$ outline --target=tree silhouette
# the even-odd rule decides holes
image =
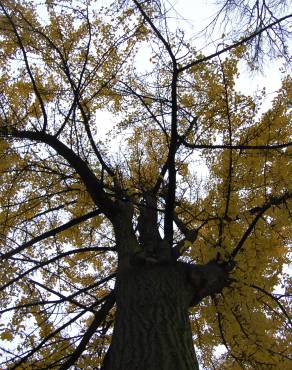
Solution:
[[[239,62],[244,59],[257,68],[264,64],[265,54],[289,58],[287,46],[287,24],[292,16],[286,13],[285,2],[224,2],[217,16],[205,31],[209,32],[220,24],[227,30],[231,27],[230,39],[218,44],[213,54],[203,55],[187,42],[182,31],[169,29],[169,13],[164,4],[156,1],[118,1],[106,8],[93,1],[46,1],[44,5],[37,2],[0,0],[0,69],[0,132],[1,210],[0,214],[1,256],[1,367],[12,369],[128,369],[199,369],[198,360],[208,369],[275,369],[289,367],[289,277],[285,271],[291,239],[291,138],[289,130],[291,119],[291,76],[283,77],[282,85],[268,110],[260,111],[265,92],[261,91],[254,98],[240,93],[235,88]],[[107,124],[104,111],[115,125],[103,140],[102,132]],[[244,22],[239,29],[230,23],[237,16]],[[226,347],[223,355],[215,356],[219,345]],[[140,53],[147,46],[141,63]],[[203,165],[204,177],[199,172]]]

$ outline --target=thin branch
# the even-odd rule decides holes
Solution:
[[[88,247],[76,249],[61,253],[58,254],[54,257],[50,259],[41,262],[37,262],[36,261],[37,265],[32,267],[19,275],[0,287],[0,291],[2,291],[14,283],[18,281],[24,277],[32,272],[36,271],[38,269],[48,265],[60,259],[71,255],[72,254],[80,253],[93,252],[115,251],[115,248],[111,247],[98,247],[94,246],[92,247]],[[33,260],[29,260],[29,262],[36,262]]]
[[[265,289],[258,286],[254,284],[253,284],[249,286],[263,293],[269,297],[276,302],[282,312],[287,319],[290,326],[292,329],[292,321],[290,317],[284,307],[279,300],[280,299],[276,297],[272,294],[266,291]]]
[[[229,346],[225,337],[223,325],[223,316],[221,312],[218,309],[216,298],[215,297],[212,299],[216,309],[216,311],[219,329],[220,335],[222,339],[224,345],[228,352],[241,367],[242,367],[242,364],[239,358],[234,354],[233,353],[231,348],[229,348]]]
[[[252,232],[254,229],[257,223],[262,216],[267,210],[273,206],[282,204],[283,203],[290,198],[292,198],[292,192],[287,191],[281,196],[272,198],[261,207],[256,208],[258,213],[247,229],[239,242],[230,255],[231,259],[234,259],[239,252],[243,246],[246,240]]]
[[[223,144],[219,145],[215,144],[216,145],[208,144],[192,144],[188,143],[183,139],[181,139],[183,144],[187,147],[189,148],[196,149],[220,149],[241,150],[273,150],[285,148],[291,146],[292,146],[292,142],[282,143],[283,144],[262,145],[240,145],[242,144],[235,145],[231,145]]]
[[[84,310],[93,312],[93,309],[87,308],[86,306],[79,302],[74,299],[74,294],[72,294],[68,296],[66,296],[56,291],[57,290],[52,289],[45,285],[35,280],[29,278],[28,281],[31,285],[32,284],[36,285],[45,290],[61,298],[61,302],[65,302],[67,301],[73,304],[78,307],[82,308]]]
[[[133,0],[134,4],[135,4],[146,21],[150,26],[158,38],[162,43],[165,47],[172,61],[173,65],[176,65],[176,59],[173,53],[170,45],[167,40],[166,40],[158,29],[154,24],[150,18],[146,13],[141,5],[138,1],[134,0]]]
[[[47,115],[44,103],[38,88],[34,77],[30,66],[28,60],[26,51],[16,27],[15,23],[13,21],[11,16],[9,15],[2,2],[0,2],[0,6],[2,9],[5,15],[12,27],[23,56],[27,72],[30,78],[33,88],[35,94],[39,102],[42,111],[44,122],[43,127],[43,131],[45,131],[47,126]]]
[[[112,291],[107,297],[107,299],[98,312],[96,312],[94,318],[92,322],[83,336],[79,344],[69,358],[64,364],[60,366],[59,370],[64,370],[69,369],[73,365],[74,365],[79,358],[82,354],[93,335],[95,334],[97,329],[105,319],[107,315],[114,305],[115,303],[115,295]]]
[[[90,212],[85,215],[75,218],[64,224],[60,226],[50,230],[34,238],[14,249],[6,253],[0,255],[1,260],[10,258],[12,256],[23,251],[25,249],[43,240],[56,235],[61,232],[71,227],[79,224],[93,217],[101,214],[101,211],[99,209]]]
[[[211,54],[210,55],[196,60],[178,69],[178,73],[180,73],[194,66],[207,61],[228,51],[241,45],[246,43],[255,37],[259,35],[270,28],[271,28],[279,23],[292,17],[292,14],[290,14],[280,18],[274,22],[254,32],[250,35],[231,45],[226,47],[221,50]]]
[[[52,332],[39,342],[39,344],[35,347],[26,355],[18,362],[15,365],[10,367],[11,370],[15,370],[19,369],[22,364],[24,363],[32,356],[44,346],[48,341],[67,327],[74,323],[77,319],[83,316],[87,310],[83,310],[68,321],[64,324]],[[92,308],[96,306],[106,300],[108,296],[106,296],[99,301],[93,304],[90,308]]]

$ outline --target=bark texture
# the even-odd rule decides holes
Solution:
[[[104,362],[103,369],[108,370],[196,370],[198,367],[193,345],[191,329],[188,314],[188,308],[193,297],[194,289],[189,280],[186,264],[176,263],[136,266],[124,269],[118,273],[116,291],[117,313],[112,341],[110,348]]]

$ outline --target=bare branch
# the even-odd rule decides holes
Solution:
[[[254,32],[250,35],[241,39],[240,41],[236,42],[235,43],[207,56],[194,61],[178,69],[178,73],[180,73],[194,66],[207,61],[224,53],[230,50],[246,43],[252,39],[256,36],[264,32],[270,28],[278,24],[283,21],[288,19],[292,17],[292,13],[281,18],[258,30]]]

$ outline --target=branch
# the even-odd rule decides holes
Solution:
[[[178,108],[177,103],[177,82],[178,76],[177,61],[175,56],[168,41],[166,40],[147,14],[137,0],[132,0],[137,7],[160,41],[161,41],[168,53],[172,62],[172,70],[171,95],[171,111],[172,109],[171,118],[171,136],[168,156],[167,161],[167,168],[169,177],[167,190],[165,210],[164,231],[165,238],[171,246],[173,242],[173,215],[175,204],[176,173],[175,164],[175,156],[178,144],[177,125],[177,112]]]
[[[171,134],[169,150],[167,161],[168,177],[167,193],[166,197],[164,227],[164,232],[166,240],[167,240],[171,246],[173,242],[173,221],[175,205],[176,181],[176,166],[175,159],[176,153],[180,143],[177,131],[177,112],[178,108],[177,101],[177,86],[178,76],[176,63],[173,68],[173,73],[172,77],[171,90],[172,111],[171,114]]]
[[[34,266],[20,274],[16,277],[10,280],[5,284],[0,287],[0,291],[2,291],[27,275],[36,270],[52,263],[60,259],[68,256],[72,254],[90,252],[94,251],[95,252],[111,251],[115,251],[115,248],[109,247],[97,247],[93,246],[95,247],[88,247],[76,249],[61,253],[58,254],[54,257],[50,259],[40,262],[35,266]],[[29,261],[35,263],[34,259]]]
[[[291,146],[292,146],[292,142],[284,143],[280,144],[264,145],[240,145],[242,144],[235,145],[221,144],[223,145],[201,144],[191,144],[187,142],[181,137],[180,138],[181,140],[184,145],[189,148],[196,149],[220,149],[241,150],[253,150],[257,149],[262,150],[272,150],[284,148]]]
[[[140,243],[145,251],[149,252],[153,252],[157,245],[161,239],[158,228],[158,224],[157,215],[158,211],[157,206],[157,197],[149,192],[144,194],[143,199],[144,197],[144,204],[140,204],[138,207],[140,213],[138,219],[137,226],[139,233],[139,239]]]
[[[234,281],[229,275],[234,267],[234,263],[223,262],[225,263],[219,263],[215,260],[211,260],[211,261],[204,265],[196,265],[192,264],[187,266],[188,272],[188,277],[191,284],[194,290],[190,306],[198,305],[205,297],[214,295],[222,292],[223,288],[227,287]]]
[[[154,24],[150,18],[146,13],[142,7],[137,0],[133,0],[134,4],[136,5],[140,12],[143,16],[146,21],[150,26],[160,41],[162,42],[166,49],[172,61],[173,65],[176,65],[176,59],[173,53],[169,44],[162,35],[161,33]]]
[[[164,134],[167,140],[168,136],[168,135],[165,129],[157,117],[149,107],[149,103],[148,105],[145,101],[145,98],[149,98],[153,101],[157,100],[155,99],[151,96],[147,96],[140,94],[137,92],[130,86],[126,83],[125,82],[121,82],[130,92],[133,95],[138,98],[141,103],[150,115],[151,117],[157,124],[160,128],[161,130]]]
[[[268,29],[283,21],[292,17],[292,14],[289,14],[262,28],[257,31],[253,32],[252,34],[233,44],[224,48],[221,50],[207,56],[194,61],[178,69],[178,73],[180,73],[196,65],[207,61],[213,58],[218,56],[223,53],[243,44],[246,43],[252,39],[256,36],[259,35]]]
[[[16,254],[21,252],[25,249],[43,240],[56,235],[57,234],[71,227],[79,224],[93,217],[101,214],[101,210],[95,210],[90,212],[85,215],[75,218],[64,224],[60,226],[50,230],[38,236],[19,246],[19,247],[1,255],[0,259],[3,260],[3,259],[7,259]]]
[[[292,192],[287,191],[286,193],[279,197],[274,197],[272,198],[261,207],[259,207],[255,208],[257,212],[258,212],[256,216],[245,232],[238,244],[235,248],[230,255],[231,259],[234,259],[243,246],[246,240],[254,229],[256,224],[261,217],[267,210],[273,206],[282,204],[283,203],[290,198],[292,198]]]
[[[219,223],[219,233],[218,237],[219,243],[219,249],[222,245],[222,242],[224,226],[223,219],[227,218],[229,209],[231,195],[232,189],[231,191],[232,186],[233,174],[233,153],[231,149],[228,153],[229,160],[228,163],[228,174],[226,180],[227,184],[224,183],[223,197],[227,197],[226,198],[226,202],[225,207],[224,214],[223,218],[221,216]],[[222,81],[224,86],[225,104],[226,112],[228,127],[227,132],[228,130],[228,140],[230,148],[233,145],[232,130],[231,112],[230,108],[228,92],[228,82],[226,79],[224,68],[222,63],[220,57],[219,58],[222,74]],[[226,196],[225,196],[225,192],[226,192]],[[224,130],[223,133],[224,136]],[[226,186],[226,190],[225,189]]]
[[[276,302],[280,309],[287,319],[289,324],[291,327],[292,329],[292,321],[285,309],[283,305],[279,302],[279,298],[277,298],[272,294],[268,292],[264,289],[256,285],[253,284],[249,286],[251,287],[259,291],[260,291],[269,297]]]
[[[215,303],[217,317],[219,330],[221,338],[225,347],[226,347],[227,352],[230,354],[239,365],[242,369],[242,363],[239,358],[235,355],[233,354],[232,350],[229,346],[225,337],[225,335],[223,325],[223,316],[221,312],[218,309],[217,303],[215,298],[213,299],[214,305]]]
[[[97,313],[96,312],[92,322],[83,336],[79,344],[69,358],[58,370],[64,370],[68,369],[73,365],[74,365],[85,349],[91,338],[96,332],[96,330],[99,326],[105,319],[107,315],[111,309],[114,305],[115,301],[115,296],[113,291],[107,297],[106,301]]]
[[[173,258],[178,259],[196,240],[197,239],[199,230],[208,222],[207,220],[202,223],[198,228],[192,229],[187,228],[187,227],[178,217],[176,213],[174,216],[174,221],[181,232],[184,234],[185,238],[178,242],[176,246],[173,247],[171,251]],[[185,244],[187,243],[185,242],[191,242],[189,243]]]
[[[31,69],[28,60],[26,51],[23,44],[20,36],[18,32],[15,24],[5,8],[2,3],[3,2],[0,2],[0,6],[9,22],[11,26],[12,27],[23,56],[27,72],[30,78],[33,88],[33,90],[38,100],[41,107],[42,112],[44,120],[43,129],[43,131],[45,131],[47,126],[47,115],[42,97],[41,96]]]
[[[2,127],[0,130],[0,136],[17,138],[22,139],[26,139],[43,143],[48,145],[66,160],[77,173],[83,182],[93,201],[108,218],[112,221],[117,212],[117,207],[118,207],[104,191],[102,184],[88,166],[86,162],[79,157],[75,152],[55,137],[47,133],[35,131],[19,131],[12,127]]]
[[[12,311],[20,310],[26,308],[30,308],[39,306],[43,306],[50,305],[50,307],[55,306],[58,304],[63,302],[63,300],[59,299],[60,300],[55,299],[57,300],[50,300],[34,301],[30,303],[25,304],[21,304],[16,306],[9,307],[2,310],[0,310],[0,315],[1,315],[7,312]]]
[[[77,319],[83,316],[87,311],[83,310],[76,315],[67,322],[52,332],[39,342],[39,344],[35,347],[26,355],[18,362],[13,366],[11,366],[10,370],[15,370],[19,369],[22,364],[24,363],[40,349],[42,348],[44,344],[48,342],[48,341],[67,327],[74,323]],[[103,302],[103,301],[108,298],[106,297],[99,301],[89,307],[89,309],[94,307],[99,304]]]
[[[19,12],[24,20],[31,28],[35,32],[43,37],[48,43],[58,54],[62,63],[63,71],[65,74],[71,87],[74,97],[73,101],[66,117],[62,125],[55,135],[57,138],[62,131],[68,121],[71,114],[75,108],[77,103],[81,113],[84,123],[85,129],[87,133],[90,143],[96,155],[102,166],[108,173],[112,177],[116,176],[115,175],[111,168],[106,164],[101,155],[95,143],[90,129],[88,116],[81,102],[80,98],[80,94],[82,86],[82,81],[87,67],[90,48],[92,36],[91,27],[88,16],[88,8],[87,10],[86,21],[88,29],[89,36],[87,44],[85,48],[85,57],[78,81],[79,82],[75,83],[72,77],[69,65],[68,65],[66,57],[62,53],[59,47],[49,38],[47,34],[36,28],[34,26],[19,10]],[[108,84],[108,80],[106,83],[102,85],[99,91]],[[38,91],[34,90],[37,96]]]
[[[158,178],[155,185],[153,189],[153,193],[156,194],[159,190],[160,187],[163,182],[164,177],[167,170],[167,162],[165,162],[162,167]],[[178,137],[177,150],[180,145],[181,145],[187,136],[192,130],[195,124],[196,126],[198,117],[194,117],[185,133],[181,136],[178,135]],[[181,109],[180,107],[177,108]]]
[[[67,301],[84,310],[93,312],[93,308],[87,308],[86,306],[74,299],[74,296],[76,296],[80,293],[78,291],[78,294],[74,293],[68,296],[66,296],[55,290],[50,288],[47,286],[39,282],[29,278],[28,281],[31,285],[32,284],[36,285],[45,290],[57,296],[61,299],[60,304],[61,302],[65,302]]]

